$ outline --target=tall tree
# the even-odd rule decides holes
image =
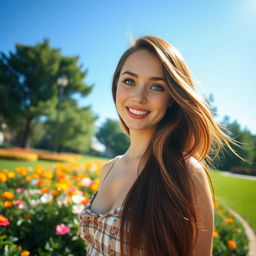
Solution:
[[[129,140],[127,136],[123,133],[121,129],[118,121],[107,118],[105,121],[99,129],[96,134],[96,138],[106,147],[106,153],[105,151],[106,156],[111,157],[115,155],[123,154],[128,148],[129,144]]]
[[[68,86],[64,89],[63,100],[66,101],[71,100],[74,94],[78,94],[81,96],[87,96],[91,91],[94,86],[88,86],[83,80],[87,74],[87,70],[83,71],[82,66],[78,66],[79,56],[69,57],[61,55],[60,50],[50,47],[49,40],[45,39],[42,43],[38,43],[34,46],[28,46],[20,44],[16,44],[15,52],[10,52],[8,57],[4,52],[0,52],[0,114],[7,125],[18,131],[22,134],[20,144],[24,148],[27,144],[33,121],[40,116],[48,116],[55,113],[58,100],[58,95],[57,78],[64,74],[68,77]]]
[[[57,151],[70,150],[76,151],[81,153],[86,151],[90,148],[91,138],[94,134],[94,123],[97,118],[90,112],[88,107],[78,107],[76,101],[67,101],[62,104],[60,119],[60,126],[58,140],[58,146]],[[45,143],[51,148],[55,148],[56,142],[56,137],[55,133],[56,127],[56,121],[53,115],[44,124],[45,130],[47,130],[43,138]]]

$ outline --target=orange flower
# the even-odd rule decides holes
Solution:
[[[54,190],[50,192],[53,196],[54,197],[56,198],[58,195],[58,191]]]
[[[43,186],[44,181],[43,180],[39,180],[37,183],[38,188],[39,187]]]
[[[215,238],[219,237],[219,236],[218,232],[214,231],[213,234],[214,239]]]
[[[4,173],[0,173],[0,182],[6,182],[7,178],[5,174]]]
[[[237,248],[236,242],[232,240],[228,240],[227,243],[227,244],[229,248],[229,249],[234,250]]]
[[[229,212],[229,216],[232,217],[234,217],[234,214],[231,212]]]
[[[32,177],[30,176],[26,176],[26,178],[25,178],[27,182],[28,180],[28,182],[32,180]]]
[[[29,256],[30,254],[30,252],[26,250],[24,251],[22,251],[20,256]]]
[[[226,218],[225,221],[227,223],[233,223],[234,221],[234,219],[232,218]]]
[[[13,205],[12,201],[4,201],[4,206],[7,207],[11,207]]]
[[[88,201],[89,203],[89,198],[87,198],[81,201],[82,206],[83,205],[87,205]]]
[[[45,187],[41,189],[41,193],[48,193],[49,192],[49,188]]]
[[[6,169],[2,169],[2,171],[1,172],[5,174],[8,174],[8,170]]]
[[[237,229],[236,227],[235,232],[239,233],[243,231],[242,230],[238,228]]]
[[[14,199],[14,194],[11,192],[4,192],[3,194],[2,192],[2,197],[5,199],[9,199],[10,200]]]

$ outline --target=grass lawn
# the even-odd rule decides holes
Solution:
[[[212,171],[210,172],[214,185],[215,192],[216,196],[216,199],[220,202],[236,211],[243,217],[247,220],[249,224],[254,230],[256,233],[256,180],[250,180],[227,176],[223,175],[220,171]]]

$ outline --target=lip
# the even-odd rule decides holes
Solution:
[[[127,112],[129,116],[135,119],[142,119],[146,117],[150,112],[151,111],[144,110],[146,109],[131,107],[126,107]],[[137,115],[129,111],[129,108],[135,109],[136,110],[148,112],[146,114],[142,115]]]
[[[135,110],[147,112],[151,112],[147,110],[139,107],[127,106],[126,107],[126,108],[130,108]]]

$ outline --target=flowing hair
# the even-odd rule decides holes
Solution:
[[[196,91],[188,68],[179,52],[169,43],[157,37],[145,36],[135,41],[133,46],[123,53],[119,61],[113,76],[112,91],[113,98],[116,104],[116,97],[117,85],[122,67],[127,58],[134,52],[142,49],[147,50],[157,56],[162,64],[165,78],[168,84],[168,91],[172,100],[172,104],[159,124],[146,151],[143,155],[138,168],[138,176],[124,200],[120,229],[121,255],[135,256],[135,255],[188,256],[195,255],[195,245],[200,225],[198,220],[193,197],[194,189],[192,179],[192,174],[188,169],[185,162],[186,158],[193,157],[199,161],[204,168],[210,182],[214,194],[213,184],[207,171],[208,165],[218,154],[224,143],[233,153],[238,154],[232,149],[231,144],[236,144],[225,132],[225,128],[217,124],[214,120],[207,103]],[[124,130],[129,136],[129,129],[119,115]]]

